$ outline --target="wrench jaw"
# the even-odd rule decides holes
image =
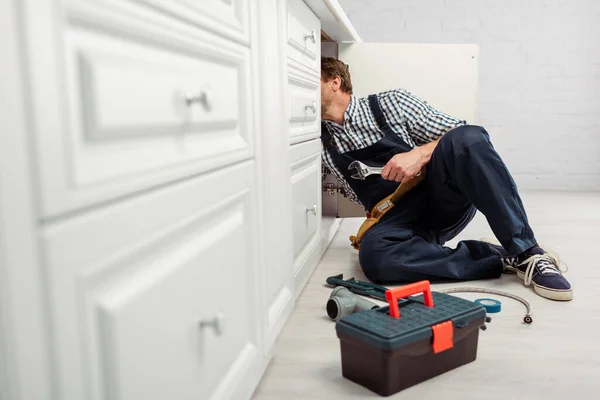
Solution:
[[[370,171],[357,167],[356,170],[357,171],[356,173],[351,175],[352,178],[361,180],[365,180],[366,177],[370,175]]]
[[[356,169],[356,173],[355,173],[350,176],[354,179],[365,180],[366,176],[367,176],[369,171],[368,170],[361,167],[361,162],[360,164],[358,161],[354,161],[349,165],[348,170]]]
[[[355,169],[358,170],[360,169],[360,165],[356,160],[354,161],[353,161],[349,164],[348,169],[349,170]]]

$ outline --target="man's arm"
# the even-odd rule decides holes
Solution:
[[[416,151],[420,152],[422,159],[423,165],[425,165],[430,161],[432,154],[440,139],[436,139],[436,140],[418,147],[413,150]]]
[[[382,178],[404,183],[413,178],[421,169],[425,165],[430,161],[432,154],[440,139],[438,139],[415,148],[409,152],[395,155],[384,167],[381,174]]]
[[[466,122],[450,116],[436,109],[416,96],[404,90],[397,90],[391,100],[391,106],[395,113],[399,113],[403,121],[404,127],[417,147],[407,153],[397,154],[387,163],[382,172],[382,178],[404,183],[411,179],[419,172],[421,168],[429,162],[432,154],[440,139],[446,132],[459,126],[466,124]]]

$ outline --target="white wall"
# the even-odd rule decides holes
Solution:
[[[478,107],[478,122],[490,131],[494,145],[504,159],[521,189],[600,189],[600,0],[339,0],[364,42],[480,43],[480,61]]]

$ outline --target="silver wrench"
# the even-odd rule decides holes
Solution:
[[[351,175],[352,178],[357,179],[364,180],[368,176],[376,174],[381,174],[383,167],[379,168],[380,167],[371,167],[359,161],[354,160],[349,166],[348,170],[356,169],[357,172]],[[417,176],[421,176],[421,170],[415,175]]]
[[[348,170],[356,169],[357,172],[350,176],[355,179],[365,180],[366,177],[375,174],[381,174],[383,168],[373,167],[368,166],[363,163],[359,161],[353,161],[349,166]]]

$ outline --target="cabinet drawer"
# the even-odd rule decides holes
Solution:
[[[121,202],[106,210],[44,228],[43,242],[48,278],[55,354],[59,380],[60,399],[204,399],[229,398],[243,382],[250,368],[256,368],[260,360],[257,335],[258,322],[256,280],[257,270],[255,232],[253,162],[244,164],[132,201]]]
[[[288,78],[288,104],[290,135],[290,140],[291,144],[319,137],[320,133],[321,107],[320,106],[320,82],[318,78],[306,76],[294,73],[290,71]]]
[[[249,43],[248,0],[206,0],[202,1],[188,0],[138,0],[181,19],[187,22],[212,31],[245,44]]]
[[[253,139],[249,49],[233,44],[229,47],[207,42],[198,42],[193,50],[147,44],[116,35],[74,27],[67,30],[65,37],[66,54],[67,130],[40,127],[39,134],[44,216],[51,216],[105,201],[190,174],[202,172],[253,157]]]
[[[157,260],[144,266],[145,270],[140,271],[109,286],[97,298],[98,320],[104,335],[103,352],[108,360],[107,365],[108,379],[118,390],[109,398],[132,399],[153,399],[185,398],[193,394],[197,399],[209,399],[219,384],[236,364],[248,367],[257,355],[257,348],[250,340],[252,333],[250,320],[252,313],[240,306],[247,302],[253,288],[246,285],[250,270],[248,260],[251,243],[244,228],[244,211],[239,205],[221,213],[220,218],[199,229],[166,254],[157,254]],[[228,380],[226,384],[232,384],[237,380]]]
[[[287,24],[288,56],[292,63],[298,66],[301,66],[320,74],[320,22],[318,18],[302,0],[287,0]]]
[[[320,236],[321,214],[321,159],[319,149],[320,144],[317,140],[293,146],[292,152],[303,155],[312,154],[300,159],[292,164],[291,178],[292,186],[292,201],[293,245],[296,271],[318,243]],[[291,159],[297,159],[293,154]]]

